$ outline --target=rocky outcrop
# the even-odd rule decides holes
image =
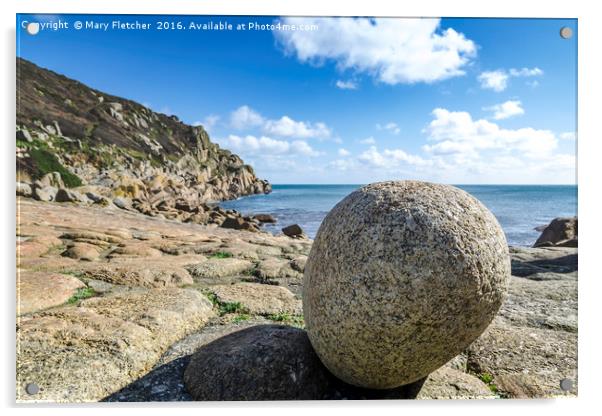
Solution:
[[[551,246],[566,247],[578,247],[578,221],[577,217],[569,217],[567,218],[556,218],[550,222],[550,224],[543,229],[542,233],[533,246],[534,247],[547,247]]]
[[[247,165],[236,155],[212,142],[203,127],[186,125],[173,116],[157,113],[133,101],[103,93],[22,59],[17,59],[17,87],[19,94],[17,105],[17,193],[44,201],[109,204],[111,200],[119,208],[139,211],[145,214],[198,223],[221,223],[234,214],[209,208],[207,203],[272,191],[269,183],[256,177],[251,166]]]
[[[304,233],[301,227],[297,224],[293,224],[282,228],[283,235],[284,234],[285,235],[293,238],[300,237],[304,236]]]

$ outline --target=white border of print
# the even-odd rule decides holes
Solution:
[[[601,68],[598,39],[602,39],[601,12],[595,8],[595,2],[506,0],[502,2],[426,0],[394,4],[391,0],[347,1],[302,0],[234,0],[228,1],[156,0],[136,1],[110,0],[91,0],[75,2],[71,0],[23,0],[10,2],[6,0],[0,4],[3,35],[1,73],[3,97],[0,101],[0,113],[3,135],[1,152],[3,189],[2,218],[2,264],[5,268],[2,306],[6,309],[2,320],[3,340],[1,344],[3,361],[1,380],[2,405],[9,408],[9,413],[42,411],[46,414],[81,414],[81,405],[35,407],[15,405],[14,286],[15,249],[14,159],[15,80],[15,13],[99,13],[160,14],[309,15],[369,16],[549,17],[579,17],[579,214],[581,223],[579,317],[579,398],[571,400],[428,402],[411,401],[399,402],[342,402],[206,403],[86,405],[85,413],[92,415],[106,414],[109,406],[114,411],[141,409],[147,415],[162,415],[166,412],[197,415],[203,412],[232,412],[259,415],[285,413],[289,415],[342,410],[348,414],[364,414],[372,407],[381,414],[408,412],[458,414],[502,415],[523,410],[551,415],[577,414],[598,407],[600,363],[600,296],[602,289],[599,273],[600,219],[600,134]]]

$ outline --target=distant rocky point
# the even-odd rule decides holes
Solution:
[[[17,104],[16,143],[18,194],[44,201],[69,202],[84,202],[105,205],[113,203],[120,208],[137,211],[149,215],[197,223],[223,223],[227,217],[236,217],[233,212],[213,208],[206,204],[242,196],[271,192],[271,186],[267,181],[257,178],[251,166],[244,164],[240,157],[212,142],[203,127],[186,125],[176,117],[155,112],[140,104],[92,89],[81,83],[37,66],[25,59],[17,59]],[[258,228],[259,221],[251,221],[247,228]]]
[[[578,217],[560,217],[552,220],[548,226],[537,227],[537,231],[541,231],[541,235],[532,247],[578,247]]]

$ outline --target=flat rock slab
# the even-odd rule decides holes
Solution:
[[[525,327],[516,327],[504,323],[503,319],[497,317],[494,322],[480,338],[467,349],[467,364],[469,371],[479,374],[487,373],[493,375],[493,382],[504,396],[513,398],[524,397],[538,398],[562,396],[568,394],[560,389],[560,381],[565,378],[572,380],[574,385],[571,395],[577,393],[577,334],[573,332]]]
[[[181,338],[205,325],[214,315],[211,303],[200,292],[189,289],[157,289],[135,291],[99,298],[93,298],[80,302],[78,306],[68,306],[37,314],[20,320],[17,333],[17,400],[24,401],[80,402],[97,401],[113,393],[149,371],[168,347]],[[24,387],[29,383],[36,383],[41,389],[36,395],[27,395]]]
[[[277,258],[270,258],[259,262],[257,269],[257,275],[261,278],[266,280],[271,279],[276,279],[290,277],[295,277],[302,278],[302,274],[296,271],[291,268],[290,260]]]
[[[209,259],[201,263],[189,265],[187,268],[192,275],[194,279],[204,279],[219,278],[238,275],[253,268],[253,264],[250,261],[233,258],[209,258]]]
[[[86,243],[76,242],[69,246],[69,248],[62,255],[68,257],[75,259],[87,261],[94,261],[98,259],[100,252],[98,246],[92,244]]]
[[[80,267],[85,277],[110,283],[134,287],[160,288],[173,287],[177,287],[185,285],[193,284],[194,282],[188,271],[182,267],[170,264],[169,262],[158,262],[150,258],[149,260],[141,262],[123,262],[115,264],[109,263],[97,263],[91,266]]]
[[[63,304],[80,288],[86,287],[84,283],[78,279],[72,276],[62,274],[24,270],[18,270],[17,287],[17,315],[21,315]]]
[[[577,280],[574,274],[564,274],[544,273],[538,275],[541,280],[535,280],[528,278],[511,276],[509,287],[509,293],[499,313],[500,317],[513,326],[520,326],[576,332],[578,327],[577,310]],[[554,274],[546,279],[546,275]]]
[[[302,314],[302,309],[301,300],[296,298],[291,291],[281,286],[253,283],[237,283],[229,285],[212,286],[211,290],[217,297],[220,302],[233,303],[238,302],[252,314],[262,315],[279,314]]]

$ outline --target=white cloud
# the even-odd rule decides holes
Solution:
[[[511,68],[509,71],[510,75],[514,77],[526,77],[539,76],[543,75],[543,72],[539,67],[529,68],[524,67],[519,69]]]
[[[284,116],[277,120],[266,120],[263,126],[263,129],[266,133],[283,137],[308,138],[328,138],[331,134],[331,130],[322,122],[313,123],[298,121],[296,121],[287,116]]]
[[[479,74],[478,79],[482,89],[490,89],[496,92],[504,91],[508,87],[508,82],[511,77],[531,77],[543,75],[543,71],[539,67],[529,68],[524,67],[520,69],[512,68],[507,71],[500,69],[493,71],[486,71]],[[528,84],[532,87],[536,87],[538,83],[535,79]]]
[[[255,155],[259,156],[274,155],[282,155],[287,154],[291,155],[314,156],[318,156],[320,153],[314,150],[310,145],[303,141],[299,140],[291,142],[273,139],[265,136],[257,137],[252,135],[248,135],[243,137],[235,135],[230,135],[224,139],[216,139],[220,145],[243,155]]]
[[[379,123],[376,124],[376,128],[379,130],[387,130],[391,132],[396,135],[400,133],[401,130],[397,124],[393,122],[389,122],[384,125],[382,125]]]
[[[323,122],[316,122],[314,123],[294,120],[288,116],[283,116],[279,119],[268,119],[263,116],[257,111],[244,104],[230,114],[230,126],[239,130],[245,130],[258,128],[268,135],[282,137],[303,139],[314,138],[329,138],[332,133],[331,129]]]
[[[469,112],[453,112],[446,109],[438,108],[433,111],[434,119],[425,130],[428,135],[428,140],[437,143],[423,146],[424,150],[434,155],[461,155],[471,158],[479,157],[479,151],[494,150],[498,153],[515,151],[529,158],[546,158],[557,146],[557,139],[551,131],[534,129],[530,127],[517,129],[503,129],[496,124],[483,119],[473,120]]]
[[[478,77],[482,89],[490,89],[495,91],[500,92],[506,89],[509,77],[508,74],[500,70],[495,71],[490,71],[482,72]]]
[[[299,140],[291,142],[290,146],[292,153],[307,156],[313,156],[311,157],[319,156],[321,153],[313,149],[307,142]]]
[[[398,167],[403,164],[415,166],[424,166],[432,164],[432,161],[426,160],[419,156],[409,154],[401,149],[386,149],[380,153],[375,146],[371,146],[370,148],[359,155],[358,159],[359,161],[370,165],[374,167],[390,169]]]
[[[347,150],[343,148],[339,148],[338,151],[338,155],[344,157],[346,157],[350,155],[351,153]]]
[[[361,144],[371,145],[375,145],[376,143],[376,139],[375,141],[374,137],[368,137],[368,138],[361,140],[360,141]]]
[[[192,124],[195,126],[203,126],[206,131],[210,131],[217,123],[220,119],[220,116],[211,114],[206,117],[205,117],[203,121],[197,121]]]
[[[482,108],[486,111],[490,111],[493,112],[493,118],[496,120],[500,120],[509,118],[515,116],[521,115],[525,113],[521,101],[517,100],[508,100],[508,101],[488,107]]]
[[[539,86],[539,81],[535,80],[529,80],[531,81],[526,81],[526,85],[532,88],[535,88]]]
[[[344,159],[337,159],[333,160],[326,165],[326,169],[329,171],[333,169],[340,171],[347,171],[352,170],[355,172],[358,168],[358,164],[356,160],[351,158],[346,158]]]
[[[451,28],[441,30],[440,19],[427,18],[423,19],[361,18],[314,18],[290,17],[282,19],[282,23],[300,25],[304,24],[317,25],[318,31],[275,31],[274,35],[284,47],[286,53],[296,55],[299,61],[319,65],[329,60],[336,62],[337,68],[342,71],[349,70],[370,74],[381,82],[392,85],[406,83],[424,82],[429,83],[465,74],[463,69],[476,54],[476,44]]]
[[[565,140],[576,140],[577,136],[576,132],[564,132],[559,135],[559,137],[560,139]]]
[[[257,112],[246,105],[243,105],[231,113],[230,119],[230,123],[232,127],[236,129],[241,130],[262,125],[264,122],[264,118]]]
[[[357,87],[357,83],[351,80],[345,81],[341,80],[337,80],[335,84],[337,88],[345,90],[356,90],[358,86]]]

